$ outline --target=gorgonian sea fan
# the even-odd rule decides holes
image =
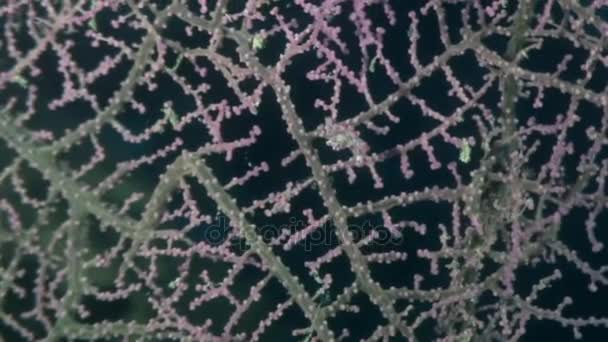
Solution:
[[[608,152],[608,3],[598,0],[429,0],[216,0],[3,0],[0,9],[0,341],[535,341],[539,339],[603,341],[608,333],[606,243]]]

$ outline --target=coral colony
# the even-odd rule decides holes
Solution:
[[[446,341],[608,341],[608,0],[1,0],[0,5],[0,341]]]

